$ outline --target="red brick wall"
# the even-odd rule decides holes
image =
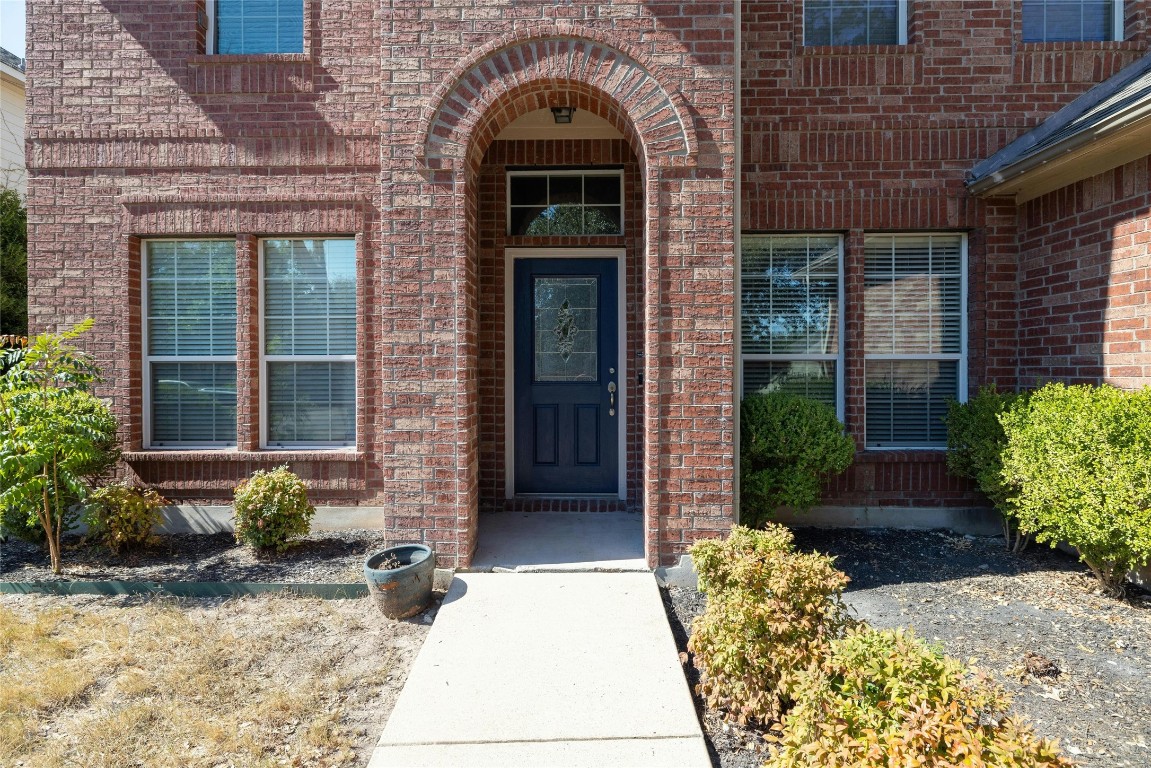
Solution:
[[[869,231],[967,231],[969,254],[968,331],[969,391],[990,380],[1010,389],[1017,383],[1017,215],[1011,202],[975,200],[967,194],[963,179],[972,166],[1148,50],[1147,1],[1127,2],[1128,41],[1113,43],[1022,44],[1020,4],[1011,0],[918,0],[912,2],[907,46],[803,47],[801,2],[743,3],[742,231],[747,232],[835,232],[845,234],[846,423],[861,446],[854,468],[828,489],[827,504],[903,506],[969,505],[981,501],[965,485],[948,477],[939,451],[900,452],[863,450],[863,234]]]
[[[1106,382],[1128,389],[1151,385],[1151,158],[1144,158],[1024,203],[1020,209],[1020,307],[1019,312],[1020,384],[1032,387],[1048,380],[1095,383]]]
[[[33,3],[29,13],[30,278],[32,327],[55,329],[92,315],[100,331],[84,341],[104,370],[133,470],[177,500],[218,499],[255,468],[290,460],[322,501],[378,506],[392,539],[431,541],[446,564],[466,564],[475,545],[481,476],[480,351],[480,161],[498,130],[525,111],[567,102],[616,124],[637,158],[635,199],[642,202],[642,229],[636,233],[635,339],[645,355],[641,418],[629,455],[636,497],[643,499],[649,561],[667,561],[701,536],[727,528],[733,515],[734,133],[735,94],[733,2],[690,5],[635,0],[553,3],[379,0],[306,0],[305,53],[264,56],[203,56],[196,2],[184,5],[136,0],[81,0],[70,4]],[[239,349],[239,451],[213,454],[141,452],[139,242],[149,236],[236,236],[240,249],[241,328],[252,329],[250,238],[286,234],[356,236],[360,263],[359,428],[355,455],[254,451],[259,369],[250,335]]]
[[[800,2],[742,2],[743,218],[735,223],[735,4],[636,0],[545,2],[446,0],[306,0],[305,53],[255,57],[204,57],[195,4],[134,0],[78,0],[69,4],[33,3],[29,7],[30,317],[32,328],[62,327],[92,315],[100,330],[84,342],[99,357],[129,450],[141,448],[139,241],[149,236],[236,236],[240,249],[241,328],[252,328],[251,238],[266,235],[355,235],[360,259],[359,426],[356,454],[349,456],[254,451],[259,369],[250,337],[240,345],[240,450],[228,454],[130,453],[130,467],[177,499],[221,498],[250,470],[291,459],[322,500],[378,506],[392,538],[432,541],[446,563],[466,563],[474,547],[480,498],[499,486],[478,376],[485,343],[482,282],[483,158],[501,129],[522,113],[562,103],[595,113],[618,127],[635,156],[636,200],[642,200],[642,231],[636,234],[635,342],[643,353],[642,417],[628,458],[645,514],[649,562],[667,562],[697,538],[721,532],[732,519],[734,484],[735,225],[747,231],[833,231],[847,235],[847,422],[854,435],[862,432],[862,246],[866,230],[963,230],[970,246],[970,383],[1016,383],[1018,217],[1013,205],[969,199],[962,180],[971,166],[1146,50],[1149,0],[1128,1],[1129,40],[1118,44],[1021,44],[1018,4],[1010,0],[914,1],[908,47],[803,48]],[[855,505],[968,503],[967,492],[943,475],[939,454],[865,452],[831,500]]]

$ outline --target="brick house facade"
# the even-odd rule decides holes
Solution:
[[[1129,387],[1151,382],[1147,345],[1147,160],[1028,202],[973,195],[964,183],[972,167],[1145,54],[1151,35],[1151,0],[1122,1],[1101,41],[1035,42],[1035,21],[1013,0],[889,0],[863,38],[841,39],[828,17],[791,2],[281,0],[285,13],[257,40],[214,2],[90,1],[29,6],[30,327],[54,329],[94,316],[99,331],[85,342],[102,364],[132,473],[179,502],[227,501],[240,478],[286,462],[307,481],[318,504],[374,509],[391,539],[433,542],[444,565],[467,565],[486,509],[625,510],[643,514],[648,564],[671,563],[698,537],[718,535],[736,518],[736,416],[741,391],[798,386],[834,404],[860,448],[855,466],[827,490],[831,507],[892,510],[912,524],[923,510],[981,507],[973,488],[945,474],[937,421],[940,405],[989,381],[1008,388],[1046,377],[1110,379]],[[591,308],[552,302],[550,291],[594,284],[602,301]],[[1085,227],[1116,232],[1112,250],[1080,231]],[[544,358],[563,368],[592,359],[582,373],[555,374]],[[1098,344],[1094,363],[1067,346]],[[1066,294],[1063,303],[1035,301],[1042,292]],[[553,108],[576,108],[569,126]]]

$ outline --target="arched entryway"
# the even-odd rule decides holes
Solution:
[[[461,566],[468,564],[474,551],[480,507],[570,510],[617,509],[644,513],[644,555],[649,566],[659,565],[666,526],[686,527],[667,509],[684,507],[683,500],[666,497],[669,450],[666,431],[660,432],[674,395],[664,324],[669,286],[662,279],[674,216],[683,216],[687,199],[677,198],[691,178],[698,147],[693,121],[678,93],[634,54],[591,35],[552,32],[497,40],[462,62],[420,121],[423,142],[415,152],[426,178],[452,192],[449,199],[460,215],[455,231],[454,269],[457,333],[458,429],[455,532]],[[556,483],[556,476],[541,472],[541,483],[522,483],[525,471],[515,458],[533,447],[524,430],[588,433],[598,417],[603,431],[614,428],[607,416],[588,416],[582,428],[579,420],[546,424],[516,406],[529,392],[517,386],[516,350],[507,337],[517,314],[515,293],[532,293],[518,284],[518,273],[591,279],[572,266],[578,262],[614,286],[612,315],[600,313],[597,324],[618,323],[618,342],[593,378],[602,393],[615,386],[604,405],[619,416],[618,484],[595,485],[593,494],[573,492],[581,481]],[[613,173],[619,179],[620,228],[609,233],[534,230],[524,222],[571,198],[511,201],[516,175],[533,175],[536,192],[577,179],[581,189],[604,188]],[[553,107],[570,108],[589,119],[586,132],[569,138],[544,129]],[[582,200],[582,214],[617,203],[602,197]],[[598,456],[605,444],[589,448],[583,458]],[[563,268],[551,268],[555,258],[568,260]]]

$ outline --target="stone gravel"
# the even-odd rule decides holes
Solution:
[[[877,627],[909,626],[923,638],[986,671],[1014,696],[1014,710],[1030,721],[1041,736],[1058,739],[1064,753],[1085,768],[1146,768],[1151,762],[1151,597],[1136,588],[1125,602],[1101,594],[1086,568],[1069,555],[1034,545],[1019,556],[1007,553],[1000,539],[968,537],[940,531],[796,529],[797,547],[836,555],[836,565],[853,579],[844,598],[860,618]],[[717,768],[751,768],[762,764],[767,747],[761,730],[728,725],[697,699],[697,707]],[[665,603],[691,686],[698,680],[685,648],[691,620],[705,609],[705,598],[696,591],[673,588],[665,592]]]

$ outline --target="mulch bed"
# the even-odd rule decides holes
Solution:
[[[853,579],[845,596],[859,617],[877,627],[911,626],[919,636],[988,672],[1014,696],[1014,710],[1025,717],[1041,736],[1058,739],[1064,753],[1081,765],[1099,768],[1146,768],[1151,762],[1151,597],[1136,588],[1125,602],[1102,596],[1086,568],[1064,553],[1034,546],[1020,555],[1007,554],[1000,539],[968,537],[937,531],[797,529],[798,548],[836,555],[836,565]],[[697,698],[697,706],[715,767],[751,768],[761,766],[768,748],[761,730],[728,725]],[[670,623],[681,651],[685,651],[691,620],[703,611],[706,599],[696,591],[673,588],[664,592]],[[690,660],[684,670],[692,687],[699,678]]]
[[[46,553],[38,546],[12,538],[0,545],[0,581],[29,582],[63,580],[82,581],[118,580],[129,581],[243,582],[285,583],[297,584],[358,583],[363,581],[363,565],[368,555],[386,546],[382,532],[377,530],[345,530],[341,531],[315,531],[295,542],[282,553],[260,553],[237,543],[233,534],[175,534],[155,537],[153,545],[115,557],[107,549],[78,537],[65,537],[62,578],[51,574]]]

